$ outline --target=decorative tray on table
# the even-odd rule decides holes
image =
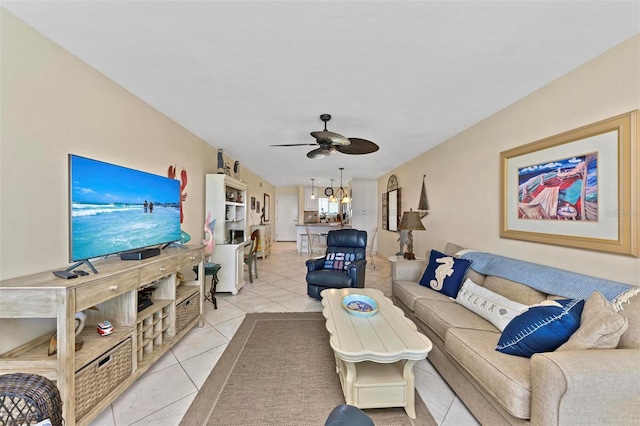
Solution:
[[[379,306],[376,300],[365,295],[357,294],[351,294],[342,298],[342,304],[346,311],[352,315],[362,317],[368,317],[378,313]]]

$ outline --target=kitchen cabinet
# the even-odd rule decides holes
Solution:
[[[316,196],[315,199],[311,199],[312,189],[311,187],[305,187],[305,197],[304,210],[307,211],[318,211],[318,200],[319,196],[317,192],[319,188],[314,188],[313,194],[314,192]]]
[[[351,191],[351,228],[367,231],[368,243],[369,245],[373,230],[378,224],[377,210],[378,200],[377,181],[372,179],[361,179],[353,178],[350,183]],[[373,248],[373,252],[377,252],[377,243],[376,241]]]

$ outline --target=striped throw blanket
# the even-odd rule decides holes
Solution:
[[[568,298],[581,299],[588,299],[591,294],[597,290],[618,310],[622,309],[622,304],[629,301],[632,296],[640,293],[640,287],[577,273],[542,265],[483,252],[464,250],[459,256],[472,261],[471,268],[478,273],[496,276],[507,279],[526,285],[544,293]]]

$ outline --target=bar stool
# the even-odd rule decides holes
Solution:
[[[210,262],[205,262],[205,276],[212,276],[212,280],[210,290],[205,295],[205,300],[209,301],[214,304],[214,309],[217,309],[217,301],[215,296],[216,288],[218,283],[218,279],[217,274],[222,265]],[[198,267],[197,265],[193,267],[193,270],[196,274],[196,279],[198,279]]]
[[[302,253],[305,251],[309,252],[309,243],[308,236],[307,232],[300,234],[300,253]]]
[[[308,253],[310,257],[314,254],[312,253],[324,254],[325,250],[318,247],[321,245],[321,239],[326,238],[323,234],[319,233],[312,233],[309,227],[306,227],[308,246]],[[325,245],[326,248],[326,242]]]

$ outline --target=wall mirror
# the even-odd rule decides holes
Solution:
[[[388,230],[395,232],[397,231],[401,220],[400,214],[401,210],[401,196],[400,198],[401,191],[399,187],[398,189],[388,192]]]
[[[388,230],[393,232],[397,232],[401,218],[401,191],[398,185],[397,179],[395,175],[391,175],[387,184],[387,192],[383,194],[383,219],[382,221],[383,229]]]
[[[265,193],[264,196],[263,203],[264,201],[263,210],[264,208],[263,214],[265,223],[268,223],[270,219],[270,197],[269,195]]]

